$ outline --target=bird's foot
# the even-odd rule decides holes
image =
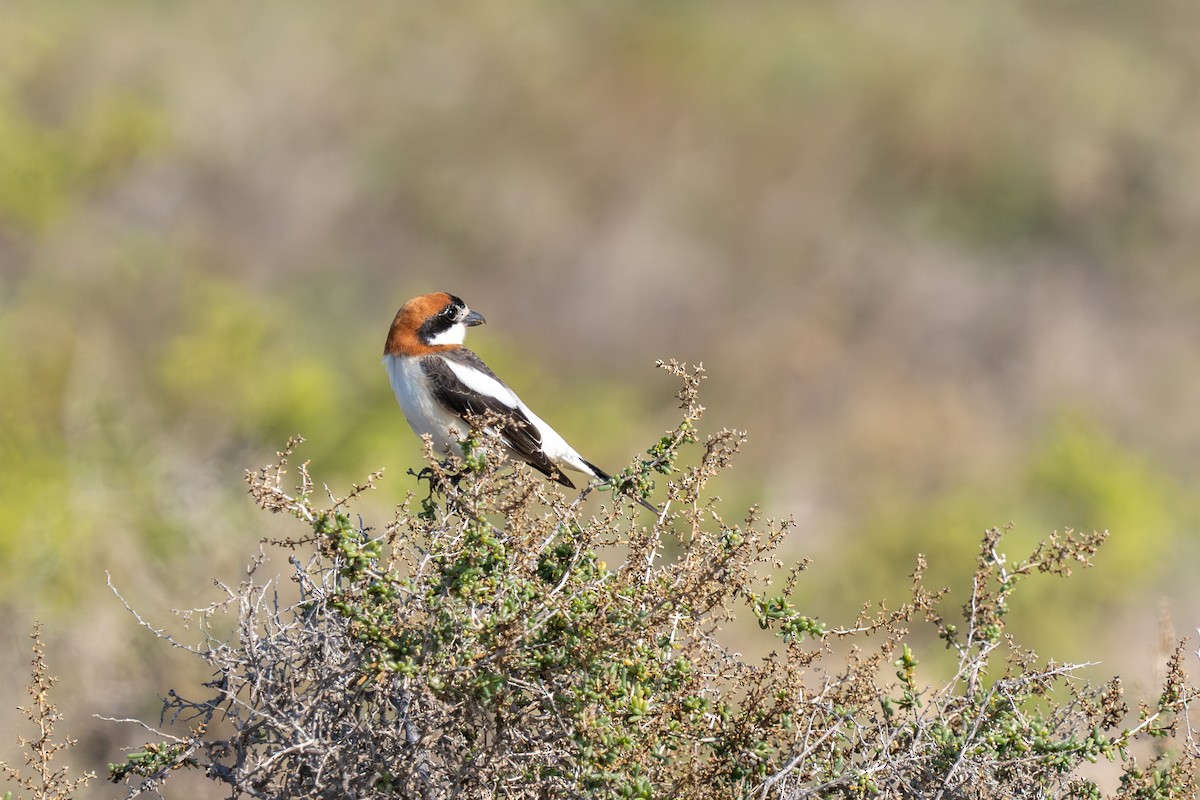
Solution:
[[[417,479],[418,482],[424,481],[428,482],[429,492],[427,499],[431,498],[436,493],[443,496],[447,494],[447,488],[456,489],[463,476],[460,472],[451,473],[446,471],[446,465],[442,465],[442,469],[435,469],[430,466],[423,467],[419,472],[415,472],[410,468],[406,473]]]

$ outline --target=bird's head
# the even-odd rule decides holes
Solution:
[[[467,328],[486,322],[482,315],[470,309],[459,297],[443,292],[418,296],[408,301],[401,307],[393,321],[385,347],[385,355],[417,355],[440,347],[463,345]]]

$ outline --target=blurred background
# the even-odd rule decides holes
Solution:
[[[1012,522],[1009,550],[1017,557],[1054,529],[1109,529],[1095,568],[1064,581],[1046,576],[1019,592],[1011,631],[1047,658],[1104,661],[1094,674],[1153,684],[1162,631],[1196,633],[1200,544],[1200,206],[1200,6],[1179,0],[1044,3],[918,2],[800,3],[467,1],[462,3],[47,3],[6,0],[0,10],[0,619],[0,753],[13,760],[33,620],[44,620],[65,730],[82,739],[73,766],[100,770],[144,734],[92,716],[158,718],[159,694],[204,677],[195,661],[152,640],[105,587],[105,574],[148,620],[196,641],[168,612],[216,600],[215,579],[236,584],[264,534],[298,529],[255,511],[245,492],[243,470],[268,464],[292,433],[307,437],[298,455],[337,494],[382,466],[387,472],[363,507],[367,524],[385,525],[421,457],[379,365],[384,336],[398,305],[415,294],[449,289],[489,318],[468,343],[589,459],[616,471],[677,421],[674,382],[652,367],[656,357],[705,363],[707,426],[747,429],[750,443],[718,491],[731,519],[752,503],[798,521],[786,557],[814,559],[796,604],[830,624],[848,624],[864,600],[901,602],[918,552],[929,555],[931,583],[953,587],[949,610],[961,605],[982,530]]]

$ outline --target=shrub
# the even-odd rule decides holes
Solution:
[[[168,734],[110,768],[110,779],[130,783],[129,797],[159,790],[180,767],[201,769],[236,797],[404,798],[409,797],[619,798],[1101,797],[1099,787],[1078,773],[1086,762],[1122,760],[1119,797],[1190,797],[1197,750],[1186,712],[1197,693],[1184,677],[1182,644],[1174,651],[1161,695],[1131,712],[1116,679],[1095,687],[1079,679],[1077,666],[1043,662],[1015,642],[1004,628],[1008,599],[1035,572],[1067,576],[1074,565],[1088,565],[1104,534],[1054,534],[1027,559],[1013,562],[1001,551],[1002,530],[987,531],[982,543],[971,596],[953,620],[944,616],[945,594],[926,589],[919,559],[908,603],[893,611],[865,609],[855,624],[837,628],[805,615],[790,601],[804,564],[792,569],[780,588],[769,580],[790,521],[762,520],[753,508],[736,524],[726,519],[705,487],[736,455],[744,435],[727,429],[699,438],[701,369],[661,364],[681,381],[682,421],[614,480],[612,498],[591,515],[551,483],[522,465],[506,465],[478,434],[467,441],[462,463],[431,463],[423,475],[438,492],[409,497],[382,531],[365,526],[352,509],[376,476],[343,497],[323,501],[305,464],[294,491],[283,482],[296,441],[271,466],[248,476],[251,494],[263,509],[297,516],[304,533],[269,545],[289,552],[291,586],[263,574],[264,555],[255,560],[247,579],[198,616],[207,641],[189,648],[214,670],[200,700],[169,692],[163,715],[192,726],[184,736]],[[909,626],[930,624],[957,661],[951,679],[931,687],[922,682]],[[779,639],[779,652],[754,662],[723,646],[716,633],[740,612]],[[663,512],[655,519],[635,503],[665,477]],[[1141,741],[1173,742],[1176,751],[1138,749]],[[237,621],[233,636],[217,634],[226,615]]]
[[[18,709],[36,731],[36,737],[31,740],[19,735],[17,741],[23,751],[24,769],[19,769],[0,759],[0,775],[6,783],[14,784],[39,800],[60,800],[74,796],[89,785],[96,773],[86,772],[75,778],[70,777],[70,767],[58,765],[63,752],[77,745],[77,740],[57,735],[56,726],[62,717],[57,707],[50,697],[50,692],[58,679],[50,674],[45,656],[46,646],[42,638],[42,626],[37,622],[31,635],[33,653],[28,691],[32,702]],[[1,796],[5,800],[12,800],[12,792],[7,792]]]

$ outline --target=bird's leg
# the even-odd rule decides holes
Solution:
[[[464,507],[460,500],[457,489],[464,473],[457,473],[447,474],[427,466],[415,473],[410,467],[408,474],[414,477],[419,481],[427,481],[429,486],[429,493],[426,499],[426,503],[432,498],[435,492],[447,499],[448,503],[448,509],[458,513],[470,519],[478,524],[488,526],[497,536],[502,535],[502,531],[470,510]]]
[[[456,489],[463,476],[461,472],[450,473],[444,469],[450,465],[448,461],[442,464],[443,469],[437,470],[429,466],[422,468],[419,472],[415,472],[410,468],[406,473],[417,479],[418,482],[427,481],[429,488],[429,493],[427,497],[432,497],[435,492],[443,496],[448,494],[446,484]]]
[[[416,478],[417,482],[428,481],[429,487],[429,492],[427,499],[433,496],[435,487],[436,477],[432,468],[427,466],[416,472],[410,468],[407,470],[407,474]]]

